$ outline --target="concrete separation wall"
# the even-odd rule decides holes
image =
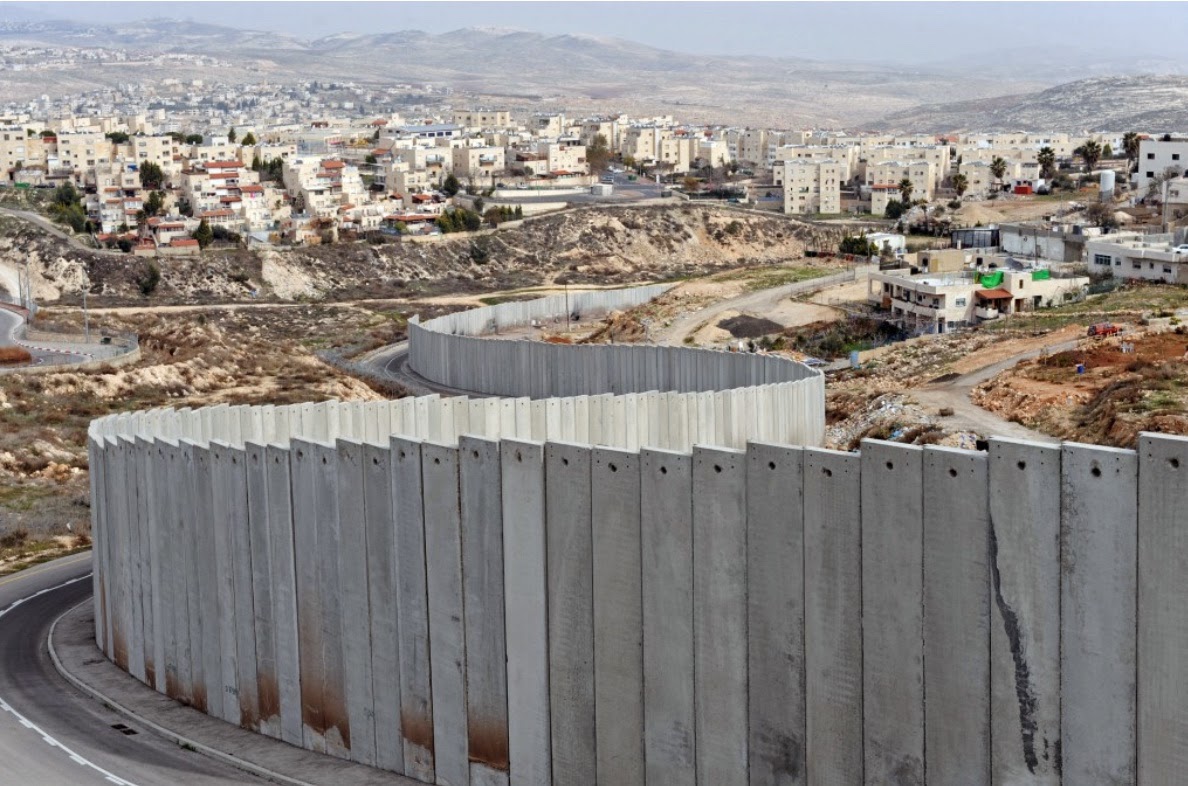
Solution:
[[[1181,595],[1182,504],[1188,493],[1188,439],[1144,434],[1139,452],[1080,445],[1048,446],[994,439],[989,454],[867,441],[860,455],[753,441],[743,449],[641,450],[481,436],[429,439],[428,401],[369,405],[326,404],[129,413],[94,422],[89,438],[94,478],[96,639],[107,656],[149,686],[219,718],[298,745],[439,784],[1151,783],[1174,782],[1183,756],[1181,609],[1157,599]]]

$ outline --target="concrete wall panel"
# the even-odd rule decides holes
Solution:
[[[746,783],[748,758],[746,560],[746,458],[738,452],[696,448],[693,454],[693,567],[696,744],[697,784]]]
[[[807,448],[803,462],[803,486],[806,714],[806,784],[826,786],[843,786],[863,782],[862,546],[861,525],[860,460],[856,455]]]
[[[644,737],[643,700],[642,609],[640,523],[640,462],[638,454],[598,448],[593,452],[591,505],[594,619],[594,676],[598,778],[602,781],[630,786],[644,783],[643,758]]]
[[[582,786],[598,780],[595,745],[593,554],[591,522],[591,452],[589,448],[551,443],[545,446],[546,478],[546,525],[549,633],[550,710],[553,783],[559,786]]]
[[[986,456],[948,448],[924,448],[923,508],[924,574],[924,674],[927,709],[925,720],[926,767],[929,781],[958,785],[980,786],[991,782],[990,727],[990,599],[988,481]]]
[[[756,786],[788,786],[805,783],[805,723],[803,453],[800,449],[753,443],[747,448],[746,465],[747,521],[746,546],[749,711],[748,740],[750,783]]]
[[[862,444],[862,505],[865,782],[869,784],[895,783],[901,786],[924,786],[923,590],[922,455],[920,449],[866,440]]]
[[[692,786],[696,783],[694,681],[692,481],[692,461],[688,455],[647,449],[641,454],[642,472],[641,518],[644,680],[644,734],[647,783]]]
[[[1183,481],[1188,468],[1188,439],[1141,434],[1138,447],[1139,467],[1138,564],[1140,568],[1138,590],[1138,779],[1140,783],[1172,783],[1183,779],[1188,763],[1188,686],[1183,678],[1188,669],[1188,593],[1183,580],[1188,559],[1188,538],[1183,511],[1188,510],[1188,484]]]
[[[1065,783],[1133,783],[1136,777],[1135,697],[1136,685],[1137,458],[1133,452],[1065,443],[1062,449],[1062,590],[1061,615],[1062,772]]]
[[[466,662],[459,492],[458,480],[459,462],[457,449],[426,443],[422,450],[422,464],[425,555],[427,575],[430,653],[436,781],[443,786],[463,786],[470,782],[466,703]]]
[[[1055,786],[1060,783],[1060,495],[1051,492],[1060,487],[1060,448],[1003,439],[993,439],[989,448],[991,606],[991,711],[992,781],[997,784],[1020,783]]]

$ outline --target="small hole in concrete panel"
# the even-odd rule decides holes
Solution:
[[[522,453],[521,451],[517,451],[515,455],[517,463],[518,462],[522,462]]]
[[[402,459],[406,457],[406,455],[405,451],[400,451],[399,456]]]
[[[562,462],[564,466],[568,466],[569,465],[569,461],[567,458],[563,458],[562,461]]]
[[[822,470],[823,474],[827,477],[832,477],[832,473],[833,474],[831,470],[827,468],[823,468]]]
[[[949,476],[953,478],[957,477],[958,473],[958,472],[955,468],[950,468],[948,471]]]
[[[1180,462],[1178,458],[1172,457],[1168,462],[1170,466],[1174,469],[1178,469],[1180,465]]]
[[[327,462],[327,458],[322,456],[321,461],[324,464],[328,463]]]
[[[775,462],[769,462],[768,465],[769,470],[775,470],[776,466]]]
[[[297,453],[298,458],[300,459],[304,457],[304,455],[303,451],[299,450]]]
[[[721,473],[722,469],[721,465],[714,464],[714,469],[715,473]]]
[[[374,457],[373,456],[372,462],[373,460],[373,465],[378,465],[379,463],[378,458]]]
[[[660,469],[661,474],[667,474],[667,468],[663,466]]]
[[[1101,476],[1102,472],[1099,466],[1094,466],[1091,470],[1091,475],[1096,478]]]
[[[439,458],[435,458],[434,460],[434,464],[437,465],[441,464],[440,463],[440,459]]]
[[[894,465],[892,461],[888,461],[884,464],[887,470],[892,470],[894,469]]]
[[[611,472],[617,472],[617,465],[616,465],[612,463],[608,465]]]
[[[237,465],[237,458],[235,457],[232,458],[232,463],[236,465]]]
[[[1017,468],[1020,470],[1025,470],[1027,465],[1026,462],[1021,460],[1017,462]]]

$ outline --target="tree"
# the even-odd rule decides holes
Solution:
[[[242,139],[241,145],[246,147],[253,146],[257,145],[257,140],[253,133],[249,132]]]
[[[485,205],[485,200],[481,197],[477,197],[473,203],[473,208],[475,212],[481,215],[483,214],[483,209]]]
[[[1096,166],[1102,156],[1103,151],[1101,145],[1095,140],[1090,139],[1074,151],[1074,154],[1078,155],[1083,159],[1087,172],[1091,172]]]
[[[592,173],[599,173],[605,170],[609,164],[610,156],[610,150],[606,137],[602,134],[597,134],[586,148],[586,158],[589,168]]]
[[[911,195],[915,187],[909,178],[905,177],[898,183],[898,189],[901,195],[901,200],[904,205],[910,204]]]
[[[1112,229],[1118,227],[1118,222],[1115,216],[1115,212],[1112,206],[1104,202],[1095,202],[1088,205],[1085,210],[1085,216],[1095,225],[1107,229]]]
[[[839,252],[845,254],[850,254],[858,256],[869,256],[878,253],[877,248],[864,236],[854,236],[846,235],[839,244]]]
[[[144,211],[147,217],[151,217],[159,215],[164,205],[164,193],[160,191],[152,191],[144,204]]]
[[[962,197],[968,189],[968,178],[963,173],[957,173],[952,178],[952,185],[958,197]]]
[[[990,172],[998,183],[1000,191],[1007,168],[1006,160],[998,156],[994,156],[990,165]]]
[[[451,172],[445,179],[442,188],[443,193],[450,197],[455,196],[461,189],[461,185],[456,176]]]
[[[1045,146],[1037,152],[1037,162],[1040,166],[1040,174],[1043,179],[1049,180],[1055,175],[1056,169],[1056,153],[1051,147]]]
[[[1128,173],[1130,170],[1131,166],[1137,163],[1139,157],[1140,137],[1137,132],[1126,132],[1123,137],[1123,148],[1128,164]]]
[[[126,144],[129,140],[129,136],[127,133],[116,131],[106,133],[105,137],[115,144]]]
[[[381,132],[379,128],[377,128],[372,136],[372,141],[378,142],[380,138]]]
[[[139,172],[139,179],[142,187],[149,189],[157,189],[161,188],[164,182],[164,174],[162,169],[158,164],[151,162],[145,162],[140,165]]]
[[[177,201],[177,209],[180,214],[187,217],[192,217],[193,210],[191,204],[187,198],[183,197]]]
[[[193,239],[197,240],[201,249],[208,247],[214,238],[212,230],[206,219],[202,219],[198,228],[192,234]]]
[[[227,137],[229,143],[235,143],[237,138],[237,133],[233,127],[231,127],[228,132]]]
[[[368,154],[365,158],[365,163],[373,165],[377,164],[378,160],[374,154]]]
[[[49,138],[56,137],[56,132],[49,129],[45,129],[40,132],[40,137],[44,139]]]
[[[201,145],[204,141],[204,137],[200,134],[192,134],[185,136],[184,141],[186,144],[195,145]]]
[[[1112,147],[1109,143],[1103,144],[1101,155],[1103,159],[1109,160],[1114,158],[1114,153]]]
[[[885,210],[884,217],[888,219],[895,220],[899,219],[906,210],[904,203],[893,199],[888,201]]]

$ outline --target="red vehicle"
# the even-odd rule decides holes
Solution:
[[[1109,322],[1105,322],[1092,325],[1088,328],[1087,336],[1092,337],[1100,338],[1119,334],[1121,331],[1119,327]]]

